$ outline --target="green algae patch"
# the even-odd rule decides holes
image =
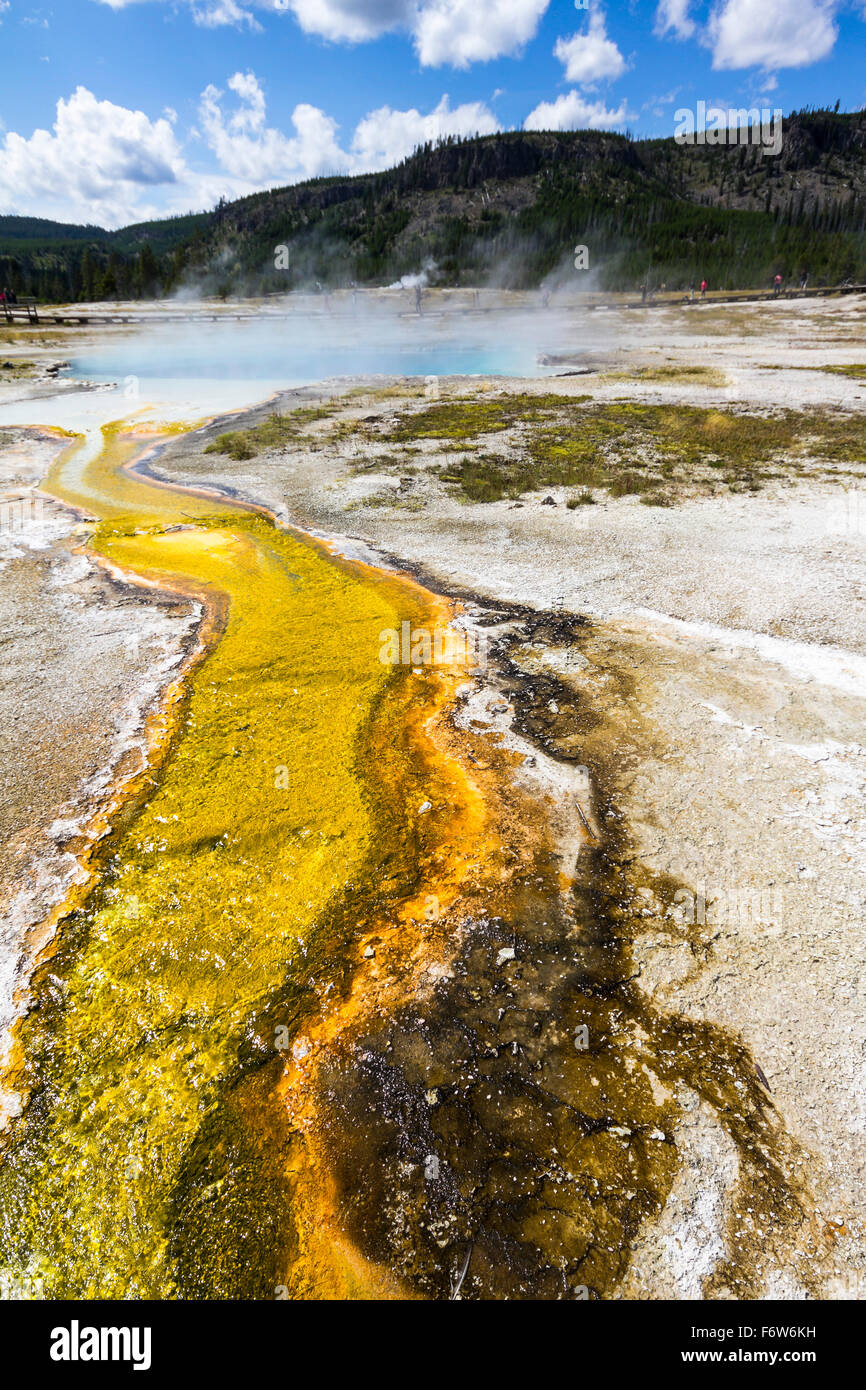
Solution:
[[[386,693],[391,673],[379,660],[380,631],[421,615],[423,603],[396,580],[375,581],[245,509],[150,484],[124,468],[140,444],[110,429],[97,458],[73,448],[52,483],[72,503],[99,517],[91,548],[125,573],[197,596],[222,611],[220,640],[190,678],[182,722],[148,802],[106,842],[101,878],[88,899],[61,927],[53,950],[33,982],[33,1007],[17,1030],[21,1070],[11,1081],[30,1101],[4,1135],[0,1172],[0,1266],[40,1279],[47,1297],[171,1298],[177,1286],[171,1224],[191,1149],[201,1133],[223,1132],[222,1088],[237,1070],[252,1022],[287,979],[307,980],[307,955],[330,908],[350,891],[360,891],[387,837],[359,766],[358,749],[373,709]],[[269,1163],[259,1155],[261,1210],[267,1205]],[[234,1276],[240,1285],[249,1275],[240,1264]]]

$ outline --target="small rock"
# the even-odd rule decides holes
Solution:
[[[515,958],[515,951],[513,947],[504,947],[499,950],[496,960],[496,964],[500,965],[507,961]]]
[[[423,814],[431,809],[432,803],[428,801],[424,801],[418,809],[418,814]]]
[[[543,501],[542,505],[552,505],[555,507],[556,503],[552,496],[548,495]]]
[[[364,950],[363,953],[364,958],[370,959],[375,957],[376,953],[375,948],[369,944]]]

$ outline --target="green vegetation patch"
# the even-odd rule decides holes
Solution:
[[[866,462],[866,433],[860,416],[836,412],[780,410],[760,415],[697,406],[644,404],[624,401],[586,405],[586,398],[517,395],[492,401],[464,399],[439,403],[402,419],[383,436],[389,443],[428,438],[469,444],[490,435],[512,432],[501,451],[467,451],[444,468],[440,476],[470,501],[493,501],[555,486],[604,489],[613,496],[646,495],[654,504],[665,505],[686,487],[713,491],[721,482],[734,491],[754,491],[785,469],[800,471],[808,459],[858,463]]]
[[[591,397],[525,393],[493,398],[458,398],[435,402],[391,420],[360,421],[343,418],[326,438],[332,443],[364,439],[373,449],[352,460],[352,471],[414,471],[422,462],[467,501],[491,502],[553,487],[583,489],[574,505],[587,505],[600,490],[614,497],[638,496],[652,505],[670,505],[687,491],[712,492],[723,486],[735,492],[757,491],[771,478],[801,473],[810,466],[866,463],[866,430],[859,414],[824,410],[775,410],[760,414],[680,404],[651,404],[622,400],[594,404]],[[204,450],[244,461],[269,448],[299,447],[309,424],[334,416],[334,405],[302,407],[287,414],[273,414],[255,426],[221,434]],[[435,460],[422,452],[426,440],[442,442]]]
[[[529,423],[543,419],[553,409],[562,409],[574,403],[572,397],[549,394],[520,394],[489,399],[458,399],[439,402],[419,412],[406,416],[391,428],[387,435],[388,441],[397,442],[429,438],[463,441],[487,434],[503,431],[521,423]]]
[[[304,425],[332,416],[331,407],[301,407],[287,414],[273,413],[265,420],[250,428],[222,433],[205,448],[204,452],[224,454],[235,460],[251,459],[265,449],[294,444],[303,436]]]
[[[19,359],[0,361],[0,377],[10,378],[27,377],[34,375],[37,369],[35,362]]]
[[[846,376],[857,380],[866,381],[866,363],[859,364],[827,365],[821,368],[822,371],[834,374]]]
[[[640,367],[628,372],[613,372],[604,374],[607,380],[635,380],[643,382],[690,384],[723,387],[726,382],[725,374],[718,369],[700,365],[683,364]]]

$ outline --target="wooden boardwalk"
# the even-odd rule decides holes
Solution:
[[[342,316],[322,308],[303,311],[297,308],[283,313],[269,309],[264,312],[257,308],[229,310],[198,309],[187,312],[162,312],[145,309],[138,311],[94,311],[89,308],[78,310],[73,306],[38,306],[36,300],[28,298],[13,304],[2,304],[6,322],[23,325],[129,325],[193,323],[284,321],[288,322],[312,315],[324,318]],[[550,304],[548,308],[639,309],[762,302],[777,300],[789,301],[866,293],[866,284],[843,284],[802,289],[790,287],[776,295],[772,289],[753,291],[710,291],[703,299],[697,291],[692,299],[688,292],[676,291],[656,292],[644,299],[621,295],[614,296],[599,292],[569,297]],[[493,304],[462,307],[434,306],[430,301],[421,316],[432,318],[456,312],[472,316],[484,316],[501,312],[513,312],[523,306],[511,304]],[[398,317],[418,317],[418,310],[398,311]]]
[[[12,303],[4,302],[0,306],[4,312],[5,322],[10,323],[19,322],[34,324],[39,324],[38,307],[35,298],[23,297]]]
[[[782,289],[777,295],[773,289],[758,291],[708,291],[704,297],[696,290],[693,297],[687,292],[675,291],[656,292],[644,299],[636,299],[621,303],[606,301],[603,307],[614,308],[653,308],[705,304],[762,302],[777,300],[788,302],[804,299],[826,298],[834,296],[866,293],[866,284],[844,284],[803,289],[790,287]]]

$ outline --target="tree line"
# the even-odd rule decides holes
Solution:
[[[115,234],[24,219],[0,219],[0,283],[44,302],[156,298],[186,287],[217,295],[278,293],[301,287],[381,284],[430,264],[440,285],[491,283],[529,289],[567,265],[574,244],[587,244],[597,283],[610,291],[662,284],[683,290],[705,278],[716,288],[743,289],[768,283],[777,272],[789,280],[808,273],[811,285],[866,280],[866,113],[839,113],[837,108],[791,113],[780,157],[767,159],[755,145],[679,146],[671,139],[642,141],[607,132],[510,132],[484,137],[451,137],[425,144],[392,169],[369,175],[317,179],[219,204],[211,213],[150,223]],[[288,246],[288,269],[274,257],[278,245]]]

